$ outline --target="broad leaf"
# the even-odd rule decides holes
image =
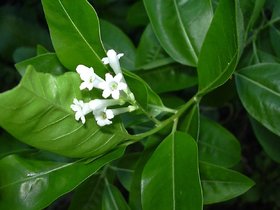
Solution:
[[[235,171],[203,162],[200,162],[200,171],[201,179],[203,190],[203,194],[204,204],[209,204],[216,203],[228,200],[238,196],[244,193],[251,188],[254,184],[254,182],[245,176]]]
[[[105,178],[100,175],[94,175],[83,183],[77,187],[71,199],[71,203],[69,209],[70,210],[78,210],[76,209],[83,210],[90,210],[88,209],[101,210],[102,208],[102,199],[104,188],[104,179]]]
[[[260,15],[264,5],[265,1],[266,0],[247,0],[245,1],[240,1],[240,5],[242,12],[244,20],[244,25],[246,29],[246,33],[245,35],[253,28],[254,24]]]
[[[204,0],[187,1],[171,0],[164,0],[154,1],[144,0],[145,6],[153,28],[162,46],[173,59],[183,64],[194,66],[197,65],[200,49],[211,21],[212,17],[212,9],[210,1]]]
[[[200,133],[200,114],[199,105],[198,103],[191,107],[191,108],[187,113],[182,119],[182,121],[180,125],[180,130],[186,132],[192,136],[196,141],[198,141]]]
[[[8,155],[17,153],[28,152],[32,151],[33,149],[27,146],[27,145],[20,142],[15,139],[11,136],[5,133],[0,136],[0,159]]]
[[[276,135],[264,127],[259,123],[256,121],[252,119],[251,118],[251,123],[254,130],[255,136],[256,134],[257,139],[268,156],[275,161],[279,163],[280,163],[280,137]]]
[[[180,0],[157,0],[159,1],[143,0],[149,17],[155,33],[157,36],[162,46],[173,59],[183,64],[194,66],[196,66],[198,61],[199,52],[212,18],[212,9],[210,1],[206,0],[178,1]]]
[[[139,45],[136,52],[136,57],[135,64],[137,68],[144,69],[148,69],[157,67],[174,62],[174,60],[169,57],[163,49],[160,44],[154,33],[150,24],[146,27],[146,28],[141,37]]]
[[[104,183],[106,183],[104,193],[103,192],[102,209],[105,210],[128,210],[130,209],[124,198],[119,190],[114,186],[107,182]]]
[[[66,0],[55,0],[51,1],[47,0],[42,0],[43,7],[50,32],[54,48],[61,63],[67,68],[74,71],[78,64],[82,64],[93,67],[98,74],[103,73],[106,71],[105,67],[101,61],[102,57],[105,57],[105,53],[100,38],[99,20],[94,10],[87,0],[72,1]]]
[[[239,162],[241,156],[241,152],[240,145],[237,139],[227,130],[223,127],[217,123],[209,119],[202,117],[200,121],[200,135],[198,143],[199,153],[199,160],[226,167],[231,167]]]
[[[241,48],[243,36],[243,29],[242,18],[238,0],[221,0],[215,14],[210,27],[208,31],[204,42],[201,51],[198,64],[199,90],[199,94],[204,94],[221,85],[225,83],[230,77],[235,69],[237,63],[240,55]]]
[[[243,69],[236,74],[236,83],[239,96],[243,105],[248,112],[252,116],[267,128],[279,136],[280,134],[280,113],[279,109],[280,103],[280,86],[279,82],[280,72],[280,64],[257,64]]]
[[[124,72],[129,87],[134,94],[135,97],[137,101],[142,107],[144,109],[151,115],[158,115],[161,111],[157,108],[164,107],[160,98],[150,87],[145,81],[138,76],[130,72],[126,71],[127,72]]]
[[[64,194],[69,192],[102,167],[109,162],[122,156],[124,149],[120,149],[108,154],[89,163],[79,161],[67,163],[59,162],[37,160],[19,157],[20,156],[12,155],[8,156],[0,160],[0,191],[1,195],[0,202],[0,209],[10,209],[33,210],[42,209]]]
[[[45,53],[43,54],[37,55],[37,56],[23,61],[16,64],[15,66],[20,74],[23,76],[28,66],[28,65],[32,65],[36,70],[38,72],[50,73],[54,75],[59,75],[65,72],[65,70],[62,65],[59,61],[55,53]]]
[[[195,74],[194,73],[194,69],[184,66],[176,64],[172,64],[174,65],[168,65],[160,67],[154,69],[139,71],[136,72],[140,77],[148,83],[155,92],[160,93],[168,92],[185,89],[191,87],[195,86],[197,83],[197,78]]]
[[[151,210],[156,208],[161,210],[190,209],[198,210],[202,208],[202,195],[198,170],[197,146],[196,143],[191,136],[181,132],[176,132],[168,136],[158,147],[146,165],[142,174],[142,180],[141,184],[142,190],[142,200],[143,210]]]
[[[272,24],[269,30],[270,36],[270,42],[271,40],[272,47],[278,57],[280,56],[280,29],[279,24],[273,24]],[[279,9],[280,11],[280,3],[279,1],[275,1],[275,3],[271,19],[270,21],[272,21],[276,20],[276,22],[275,23],[279,22],[280,14]]]
[[[106,21],[102,20],[100,23],[101,35],[102,41],[106,50],[113,49],[120,53],[124,53],[124,56],[120,59],[120,63],[122,67],[129,70],[133,70],[135,67],[135,48],[132,42],[127,35],[123,32],[117,27],[110,23]]]
[[[37,73],[31,66],[25,74],[20,84],[15,88],[0,95],[0,104],[1,110],[4,110],[0,116],[0,125],[19,140],[35,147],[63,155],[74,157],[86,157],[98,155],[112,149],[126,137],[126,132],[121,124],[115,120],[111,126],[102,128],[97,125],[93,117],[87,117],[87,121],[85,125],[75,120],[74,113],[70,107],[74,98],[82,99],[82,94],[79,88],[80,82],[78,74],[70,72],[58,77],[55,77],[49,74]]]

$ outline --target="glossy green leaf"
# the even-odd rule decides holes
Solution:
[[[153,68],[164,65],[174,62],[174,60],[169,57],[165,51],[164,51],[155,35],[152,28],[150,24],[146,27],[146,28],[141,37],[136,53],[136,57],[135,64],[137,68],[142,69],[148,69]]]
[[[132,42],[127,35],[123,32],[117,27],[110,23],[106,21],[102,20],[100,24],[101,35],[102,41],[106,50],[113,49],[116,51],[120,53],[124,53],[124,56],[120,59],[120,63],[122,67],[129,70],[133,70],[135,65],[135,48]]]
[[[111,184],[107,182],[106,181],[105,189],[103,195],[102,206],[102,210],[128,210],[130,209],[124,198],[121,193],[116,187]]]
[[[45,54],[50,52],[43,46],[38,44],[36,50],[37,55],[40,55]]]
[[[227,130],[223,127],[217,123],[209,119],[202,117],[200,120],[200,134],[198,143],[199,153],[199,160],[226,167],[231,167],[238,163],[240,159],[241,155],[241,150],[240,145],[237,139]]]
[[[127,15],[126,21],[132,26],[146,26],[149,22],[148,16],[147,16],[144,5],[142,1],[136,1],[129,9]]]
[[[30,67],[25,74],[20,84],[15,88],[7,92],[0,94],[0,106],[2,110],[6,110],[0,115],[0,125],[19,140],[34,147],[50,151],[62,155],[74,157],[86,157],[98,155],[112,149],[126,137],[126,132],[121,124],[115,119],[113,125],[102,128],[97,125],[93,117],[87,117],[87,121],[85,125],[75,120],[74,113],[70,107],[74,98],[82,99],[82,94],[79,88],[80,82],[78,74],[70,72],[56,78],[50,74],[38,73]]]
[[[237,64],[242,46],[243,33],[243,29],[242,18],[238,0],[221,0],[215,14],[210,27],[208,31],[204,42],[201,51],[198,64],[199,92],[200,94],[204,94],[225,83],[231,76]]]
[[[280,11],[279,13],[280,7],[280,2],[278,1],[276,1],[274,7],[272,15],[271,20],[272,21],[276,20],[275,24],[271,24],[271,26],[269,30],[270,39],[272,46],[273,49],[277,56],[278,58],[280,55],[280,28],[278,24],[276,24],[280,17]]]
[[[145,81],[138,76],[130,72],[126,71],[124,73],[126,77],[125,78],[127,82],[129,87],[134,94],[135,97],[138,102],[149,114],[154,115],[158,115],[161,111],[157,108],[164,107],[160,98],[150,87]]]
[[[191,107],[191,108],[183,118],[182,122],[180,123],[180,127],[179,127],[181,131],[186,132],[190,135],[197,141],[198,141],[200,133],[200,114],[199,105],[198,103]]]
[[[149,84],[154,91],[158,93],[162,93],[180,90],[192,87],[196,85],[197,83],[197,77],[196,77],[194,69],[184,66],[177,64],[173,64],[175,65],[168,65],[160,67],[154,69],[139,71],[136,72],[139,76]],[[161,82],[156,82],[159,81]]]
[[[133,175],[133,178],[131,184],[131,189],[132,189],[129,194],[129,204],[133,210],[142,210],[141,195],[141,179],[143,170],[145,165],[153,153],[154,152],[154,148],[149,147],[142,152],[140,157],[137,162],[136,165]],[[147,141],[147,143],[151,143],[153,136],[150,136]]]
[[[236,74],[236,84],[239,96],[243,105],[249,114],[252,116],[268,129],[273,132],[279,136],[280,134],[280,113],[279,109],[280,103],[280,86],[279,82],[280,72],[280,64],[257,64],[243,69]]]
[[[235,171],[203,162],[200,162],[200,171],[201,179],[203,190],[203,194],[204,204],[209,204],[216,203],[228,200],[238,196],[244,193],[251,188],[255,184],[252,180],[245,176]]]
[[[212,11],[211,2],[208,0],[192,0],[188,1],[170,0],[160,0],[158,1],[144,0],[145,7],[154,30],[162,46],[173,59],[183,64],[194,66],[196,67],[201,47],[212,18]]]
[[[124,149],[120,149],[108,154],[89,163],[79,161],[67,163],[59,162],[37,160],[19,157],[20,156],[12,155],[8,156],[0,160],[0,168],[1,172],[0,177],[0,191],[1,195],[0,200],[0,209],[9,209],[32,210],[42,209],[64,194],[72,190],[107,163],[122,156]]]
[[[102,199],[104,188],[104,179],[105,178],[100,175],[95,175],[86,180],[85,182],[78,186],[73,195],[71,199],[71,203],[69,209],[70,210],[78,210],[76,209],[83,210],[88,210],[92,209],[97,210],[102,210]]]
[[[264,127],[259,123],[256,121],[252,119],[251,118],[251,123],[254,130],[255,136],[256,134],[257,139],[268,156],[275,161],[279,163],[280,163],[280,137],[276,135]]]
[[[15,63],[20,62],[24,60],[28,59],[35,56],[36,55],[36,51],[35,48],[31,47],[19,47],[14,51],[13,56],[13,60]]]
[[[198,210],[202,208],[202,199],[200,181],[198,170],[198,166],[197,147],[196,143],[191,136],[181,132],[176,132],[168,136],[158,147],[146,165],[142,174],[141,189],[142,187],[142,200],[143,210],[151,210],[155,208],[163,210],[188,209]]]
[[[93,67],[97,73],[101,74],[106,71],[105,67],[101,61],[105,54],[100,38],[99,21],[95,11],[87,0],[81,0],[73,2],[68,0],[55,0],[51,1],[47,0],[42,0],[43,7],[49,28],[52,41],[55,50],[59,59],[64,66],[70,70],[75,70],[78,64],[82,64]]]
[[[244,25],[246,29],[247,34],[249,30],[251,30],[259,17],[262,11],[265,1],[266,0],[248,0],[244,1],[240,1],[240,5],[242,12],[244,21]]]
[[[45,53],[43,54],[37,55],[37,56],[23,61],[16,64],[15,66],[20,74],[23,76],[28,66],[28,65],[32,65],[36,70],[38,72],[50,73],[54,75],[59,75],[65,72],[65,70],[62,65],[59,61],[55,53]]]
[[[32,151],[32,148],[28,147],[26,144],[22,144],[22,143],[15,139],[11,136],[5,133],[0,136],[0,159],[8,155],[12,154],[25,152]]]
[[[139,153],[132,153],[126,155],[121,159],[118,162],[116,166],[111,166],[112,169],[115,170],[117,175],[118,179],[126,190],[129,191],[130,191],[135,168],[136,166],[137,161],[139,158]]]

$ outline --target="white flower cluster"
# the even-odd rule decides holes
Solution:
[[[81,101],[75,98],[72,105],[71,104],[71,108],[75,113],[75,118],[77,121],[81,120],[83,124],[86,122],[85,115],[91,113],[93,114],[98,125],[101,126],[112,124],[112,120],[115,115],[121,114],[127,112],[131,112],[138,108],[136,105],[130,105],[126,107],[111,109],[107,108],[111,106],[123,105],[126,103],[135,104],[135,99],[133,93],[129,89],[125,80],[122,73],[120,65],[119,60],[124,54],[118,54],[112,49],[107,52],[107,57],[103,58],[102,61],[105,64],[109,64],[115,73],[115,77],[109,73],[105,73],[105,80],[100,77],[95,73],[93,68],[82,65],[78,65],[76,69],[77,73],[79,74],[82,81],[80,86],[80,90],[86,89],[91,90],[95,88],[102,90],[102,97],[106,99],[95,99],[88,102]],[[113,99],[107,99],[110,95]]]

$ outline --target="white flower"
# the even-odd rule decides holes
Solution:
[[[111,74],[107,73],[106,72],[105,79],[106,81],[100,83],[99,86],[102,90],[103,88],[103,92],[102,96],[105,98],[108,98],[111,94],[113,99],[119,99],[120,95],[120,91],[123,90],[127,89],[127,84],[121,81],[123,77],[121,73],[117,74],[114,78]]]
[[[122,74],[120,65],[119,60],[124,54],[122,53],[117,54],[113,49],[111,49],[107,51],[107,57],[102,58],[102,62],[105,64],[109,64],[115,73],[116,74],[120,73]]]
[[[137,106],[129,105],[128,107],[124,107],[113,109],[111,109],[114,115],[116,115],[123,114],[123,113],[135,111],[135,110],[139,108]]]
[[[94,99],[89,102],[89,106],[90,108],[93,112],[94,113],[100,111],[98,110],[103,110],[109,106],[119,105],[123,105],[125,102],[124,100],[118,99],[119,100],[111,99]]]
[[[82,123],[84,124],[86,120],[85,119],[85,115],[89,113],[90,111],[91,113],[91,110],[88,103],[85,103],[81,100],[77,100],[75,97],[73,102],[74,103],[70,106],[73,111],[77,113],[75,113],[75,118],[78,122],[81,118]]]
[[[112,121],[109,120],[114,118],[114,114],[113,114],[112,110],[104,108],[103,110],[98,112],[94,114],[95,119],[98,125],[102,127],[103,126],[107,125],[112,124]]]
[[[79,74],[82,81],[83,79],[83,81],[80,86],[80,90],[86,89],[91,90],[95,87],[100,89],[99,84],[101,83],[99,82],[104,82],[104,80],[94,73],[94,70],[91,66],[90,68],[83,65],[78,65],[76,69],[76,70]]]

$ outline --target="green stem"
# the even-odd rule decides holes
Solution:
[[[130,138],[133,142],[138,141],[155,133],[159,131],[168,125],[175,120],[177,120],[191,105],[197,102],[197,98],[196,96],[192,98],[184,105],[173,115],[167,119],[161,122],[154,128],[146,132],[140,134],[132,135],[129,136],[129,140]]]

